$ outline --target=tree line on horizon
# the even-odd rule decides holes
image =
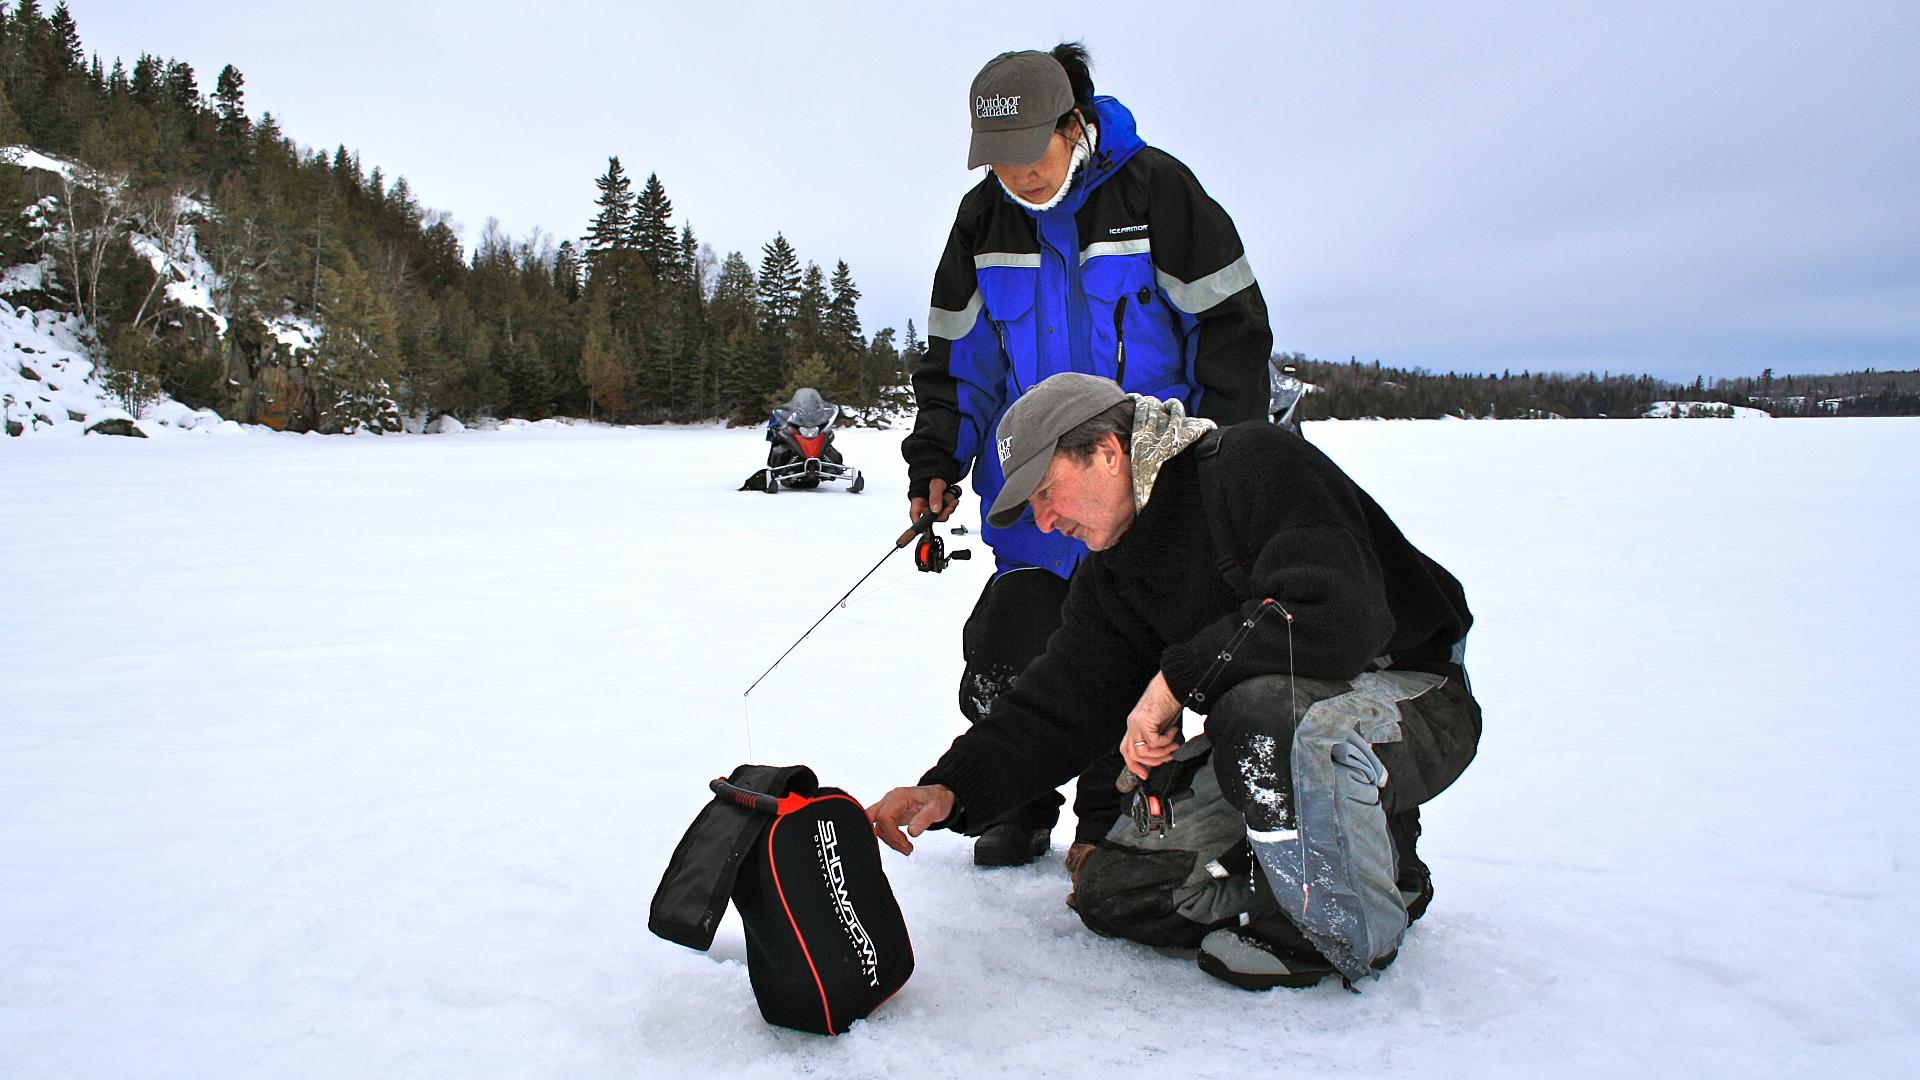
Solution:
[[[1496,375],[1444,373],[1349,360],[1345,363],[1322,361],[1293,352],[1276,358],[1314,388],[1299,406],[1302,419],[1428,419],[1445,417],[1509,419],[1574,418],[1635,418],[1644,416],[1654,401],[1677,401],[1758,409],[1780,417],[1920,415],[1920,371],[1866,371],[1814,376],[1775,376],[1770,367],[1753,377],[1675,382],[1649,376],[1591,372],[1576,374],[1505,370]],[[1719,415],[1706,408],[1699,415]]]
[[[45,14],[37,0],[0,4],[0,145],[22,144],[78,164],[70,179],[41,170],[0,169],[0,258],[8,267],[50,256],[52,274],[32,300],[80,315],[93,330],[116,390],[131,404],[160,393],[240,419],[300,430],[396,429],[405,413],[542,417],[571,414],[626,422],[759,417],[802,384],[854,408],[898,404],[903,356],[925,348],[910,321],[904,343],[890,326],[866,337],[856,311],[859,287],[844,260],[826,273],[778,234],[762,248],[757,270],[739,251],[717,258],[685,221],[675,223],[664,183],[651,174],[637,193],[617,156],[598,179],[597,215],[580,241],[505,237],[491,219],[467,253],[446,214],[423,206],[404,177],[389,178],[342,145],[329,154],[300,147],[282,133],[271,112],[249,116],[241,71],[226,65],[206,95],[191,64],[143,54],[130,66],[87,56],[66,0]],[[137,236],[173,253],[196,247],[218,278],[210,318],[167,289],[171,279],[129,242]]]
[[[0,144],[23,144],[80,163],[71,181],[41,170],[0,169],[0,267],[49,259],[53,271],[36,296],[15,291],[12,298],[78,314],[93,330],[112,385],[131,406],[159,392],[237,419],[299,430],[396,429],[403,413],[540,418],[565,414],[627,422],[710,419],[755,420],[801,385],[854,408],[901,408],[911,400],[901,373],[926,348],[911,320],[901,341],[891,326],[865,336],[856,311],[860,290],[844,260],[827,273],[778,234],[762,247],[757,267],[737,250],[719,258],[680,220],[658,175],[649,174],[637,191],[618,155],[596,179],[596,215],[580,240],[506,236],[490,220],[469,253],[445,213],[424,207],[403,176],[390,179],[342,145],[330,154],[297,146],[269,113],[248,114],[242,73],[228,64],[205,95],[192,65],[142,53],[131,66],[87,56],[66,0],[44,14],[39,0],[0,1]],[[1434,374],[1423,369],[1313,360],[1284,354],[1318,390],[1302,405],[1305,417],[1639,417],[1653,400],[1717,401],[1787,416],[1920,414],[1920,375],[1874,372],[1675,383],[1628,374]],[[204,255],[217,280],[210,317],[173,294],[133,237]]]

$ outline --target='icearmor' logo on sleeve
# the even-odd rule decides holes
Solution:
[[[976,97],[976,118],[980,119],[1019,115],[1019,105],[1022,95],[990,97],[980,96]]]

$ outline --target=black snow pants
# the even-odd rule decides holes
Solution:
[[[994,577],[983,590],[963,628],[964,669],[959,688],[959,708],[970,723],[977,723],[1026,666],[1044,651],[1047,640],[1059,625],[1069,582],[1042,568],[1021,568]],[[1074,809],[1077,819],[1075,841],[1097,842],[1123,811],[1123,802],[1114,782],[1123,766],[1117,746],[1085,768],[1077,783]],[[991,822],[977,823],[980,829],[997,824],[1018,824],[1033,828],[1050,828],[1057,822],[1064,799],[1056,792],[1051,792]]]

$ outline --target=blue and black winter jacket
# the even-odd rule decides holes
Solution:
[[[1114,378],[1128,391],[1182,400],[1191,412],[1226,425],[1265,416],[1272,337],[1266,307],[1232,221],[1181,162],[1139,140],[1131,113],[1115,98],[1095,98],[1098,147],[1059,206],[1036,214],[1009,198],[991,173],[965,196],[935,276],[926,352],[912,371],[919,411],[914,431],[903,443],[912,496],[925,496],[934,477],[951,483],[971,474],[974,491],[989,507],[1004,483],[992,436],[1006,407],[1042,378],[1072,370]],[[1066,578],[1086,552],[1081,542],[1041,532],[1027,514],[1009,528],[984,527],[1000,571],[1038,565]]]

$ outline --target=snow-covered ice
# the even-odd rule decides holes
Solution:
[[[230,439],[0,439],[0,553],[9,574],[0,621],[0,1074],[7,1077],[742,1076],[1895,1075],[1920,1055],[1917,732],[1906,672],[1917,650],[1920,421],[1851,419],[1744,424],[1615,422],[1309,424],[1309,434],[1376,494],[1412,538],[1462,578],[1478,618],[1468,660],[1488,720],[1480,760],[1425,815],[1438,898],[1385,977],[1360,988],[1245,994],[1143,948],[1092,936],[1063,905],[1065,823],[1048,860],[1023,870],[976,871],[965,839],[931,833],[910,860],[885,853],[917,950],[918,972],[896,998],[840,1040],[768,1029],[754,1009],[737,921],[705,956],[651,937],[646,907],[672,846],[708,795],[704,781],[749,757],[804,763],[866,800],[916,777],[957,731],[958,630],[989,564],[978,558],[936,578],[897,555],[744,703],[744,687],[885,551],[905,520],[897,432],[844,431],[840,445],[871,478],[867,494],[734,492],[764,452],[757,430],[536,426],[381,439],[247,433]]]

